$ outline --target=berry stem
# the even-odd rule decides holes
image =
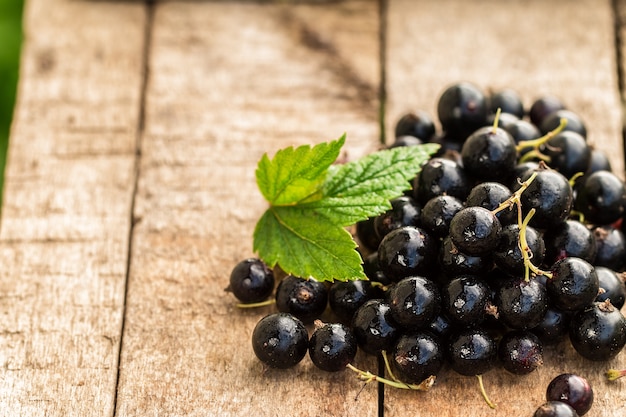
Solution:
[[[495,403],[492,402],[489,398],[484,387],[482,375],[477,375],[478,380],[481,394],[487,404],[491,409],[495,409],[496,407]]]
[[[528,282],[530,278],[530,270],[535,275],[544,275],[549,278],[552,278],[552,273],[547,271],[543,271],[533,264],[532,265],[531,259],[533,255],[531,250],[527,243],[526,234],[527,227],[530,220],[535,213],[535,208],[532,208],[519,226],[519,242],[524,262],[525,270],[525,281]]]
[[[614,381],[625,376],[626,376],[626,369],[619,370],[615,369],[610,369],[606,372],[606,376],[609,381]]]
[[[522,194],[534,180],[538,174],[535,171],[526,181],[522,182],[520,188],[511,195],[508,199],[504,201],[495,209],[492,212],[494,215],[501,211],[505,209],[510,208],[514,205],[517,205],[518,209],[518,222],[521,223],[520,216],[521,218],[521,201],[520,199]]]
[[[396,388],[421,391],[427,391],[431,388],[435,381],[436,377],[432,375],[427,378],[419,384],[410,384],[399,381],[396,381],[375,375],[368,371],[363,371],[348,363],[347,368],[357,373],[359,379],[367,383],[376,381]]]
[[[498,108],[495,115],[493,124],[492,129],[492,133],[495,135],[497,132],[498,125],[500,117],[501,112],[501,108]]]
[[[561,118],[559,125],[554,129],[543,136],[539,138],[531,140],[525,141],[521,141],[516,147],[517,151],[520,152],[526,149],[532,148],[532,151],[525,155],[520,158],[520,162],[524,162],[533,157],[537,157],[543,160],[549,161],[550,157],[540,152],[540,146],[546,143],[555,136],[564,130],[567,124],[567,118]],[[528,154],[532,154],[531,156],[527,156]]]
[[[382,350],[381,353],[385,366],[385,368],[391,379],[397,382],[401,382],[394,374],[392,370],[385,350]]]
[[[264,301],[253,303],[238,303],[235,305],[239,308],[254,308],[263,307],[275,304],[275,299],[269,299]]]

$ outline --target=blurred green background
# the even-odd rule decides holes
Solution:
[[[13,110],[15,101],[19,67],[19,61],[22,38],[22,22],[23,0],[0,0],[0,98],[0,191],[3,183],[6,153]],[[2,196],[0,192],[0,203]]]

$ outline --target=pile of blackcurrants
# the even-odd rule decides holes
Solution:
[[[450,86],[440,95],[437,110],[441,133],[426,111],[411,112],[398,119],[392,147],[434,142],[441,144],[440,151],[425,163],[406,194],[391,201],[390,211],[357,224],[354,230],[368,280],[324,283],[287,275],[275,287],[274,272],[257,259],[246,259],[233,268],[228,289],[244,304],[262,302],[272,295],[278,311],[261,319],[252,333],[252,343],[256,356],[269,367],[285,368],[297,364],[308,352],[313,364],[328,372],[352,368],[364,380],[380,380],[402,388],[427,389],[445,364],[461,375],[479,376],[498,365],[514,374],[528,374],[543,364],[543,346],[568,338],[576,352],[591,361],[605,361],[615,357],[626,344],[626,320],[620,311],[626,298],[623,274],[626,269],[626,186],[613,171],[605,154],[589,145],[584,120],[555,97],[540,97],[526,110],[518,93],[509,89],[487,94],[473,84],[462,82]],[[382,378],[351,366],[358,348],[369,354],[383,356],[389,378]],[[545,412],[538,408],[536,416],[578,415]],[[314,330],[309,338],[305,325],[313,323]],[[332,320],[319,321],[325,311]]]

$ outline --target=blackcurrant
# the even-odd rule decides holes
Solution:
[[[582,180],[580,186],[577,187],[577,193],[574,208],[585,215],[585,221],[598,225],[604,225],[612,223],[619,219],[624,215],[626,204],[626,188],[621,180],[614,174],[608,171],[599,171],[586,176]]]
[[[457,331],[450,335],[448,340],[447,353],[448,362],[453,370],[461,375],[468,376],[481,375],[493,368],[497,360],[497,345],[493,337],[487,332],[477,327],[469,327]]]
[[[325,371],[334,372],[345,369],[346,365],[352,361],[356,355],[358,346],[357,341],[350,327],[339,323],[325,323],[315,329],[310,338],[308,350],[310,358],[314,365]]]
[[[322,282],[311,279],[305,279],[289,275],[282,279],[277,288],[275,297],[277,309],[282,312],[291,313],[305,323],[309,323],[320,317],[326,308],[328,299],[328,291],[326,285]]]
[[[546,286],[550,299],[554,306],[562,310],[569,311],[575,311],[585,307],[595,299],[599,290],[599,284],[597,275],[593,266],[581,258],[567,257],[556,262],[551,268],[552,278],[548,279]]]
[[[421,205],[425,204],[432,198],[439,195],[446,195],[453,196],[464,201],[472,187],[472,180],[463,168],[457,163],[449,159],[439,157],[437,158],[432,158],[423,165],[420,172],[416,177],[414,181],[414,196]]]
[[[443,130],[454,136],[457,140],[462,141],[470,134],[477,129],[485,125],[488,112],[488,107],[487,98],[482,90],[470,83],[462,82],[450,86],[446,88],[439,98],[437,106],[437,114]]]
[[[619,274],[613,270],[605,267],[597,266],[595,268],[601,290],[595,300],[596,301],[604,301],[608,299],[615,308],[620,309],[623,307],[626,297],[626,287],[623,280],[623,274]]]
[[[436,237],[442,238],[448,235],[450,222],[454,215],[464,207],[462,201],[455,197],[446,195],[432,197],[424,206],[421,211],[419,225]]]
[[[261,362],[271,367],[285,369],[296,365],[303,359],[307,352],[309,340],[307,331],[303,323],[296,317],[288,313],[273,313],[262,318],[256,325],[252,334],[252,345],[255,354]]]
[[[499,242],[500,235],[502,227],[499,221],[493,212],[482,207],[472,206],[460,210],[451,220],[449,234],[454,244],[462,251],[470,255],[479,256],[493,251]]]
[[[432,267],[436,262],[436,256],[438,252],[438,246],[436,241],[422,228],[410,226],[406,226],[394,230],[387,234],[379,245],[378,254],[379,266],[384,275],[394,283],[405,277],[415,275],[425,275],[429,273]]]
[[[400,380],[407,383],[419,383],[431,376],[436,376],[443,367],[445,360],[445,355],[443,347],[438,337],[427,330],[402,335],[395,344],[391,352],[391,364],[394,371]]]
[[[548,401],[537,408],[532,417],[579,417],[575,410],[572,407],[565,403],[560,401]]]
[[[253,303],[260,302],[268,298],[274,290],[274,285],[275,281],[273,272],[262,260],[254,258],[249,258],[238,263],[233,269],[230,276],[229,285],[225,291],[231,291],[236,298],[243,303]]]
[[[570,322],[569,337],[573,347],[580,355],[587,359],[594,361],[605,361],[613,358],[620,352],[626,343],[626,320],[619,310],[612,306],[608,300],[604,302],[595,302],[573,315]]]
[[[498,345],[498,356],[504,369],[516,375],[524,375],[532,372],[543,364],[543,348],[542,343],[536,335],[528,331],[511,331],[504,334]]]
[[[403,279],[391,287],[387,293],[387,301],[391,309],[391,316],[398,325],[405,329],[416,329],[426,327],[435,317],[439,313],[441,306],[441,298],[439,290],[433,281],[420,276],[411,276]]]
[[[383,350],[388,351],[392,348],[397,338],[400,334],[398,327],[391,317],[391,312],[389,304],[380,298],[366,301],[355,313],[351,325],[359,347],[365,352],[369,354],[378,354]]]
[[[594,398],[594,393],[592,388],[587,379],[576,374],[570,373],[564,373],[557,376],[550,381],[546,390],[546,401],[560,401],[565,403],[572,407],[580,417],[585,414],[591,409]]]
[[[463,275],[453,279],[446,285],[442,288],[442,311],[455,323],[465,325],[479,324],[485,320],[487,313],[487,308],[492,302],[492,294],[491,290],[484,280],[477,276],[469,275]]]
[[[506,130],[496,127],[486,126],[477,130],[466,139],[461,150],[461,154],[463,166],[467,173],[475,178],[484,181],[502,181],[510,176],[517,161],[517,152],[514,140]]]
[[[332,312],[344,323],[351,323],[353,317],[356,310],[368,300],[382,297],[382,291],[378,285],[373,285],[372,281],[360,280],[352,280],[354,281],[334,282],[330,287],[328,293],[328,301]]]
[[[395,137],[399,138],[403,136],[410,136],[415,137],[423,141],[428,141],[435,135],[435,126],[432,118],[426,111],[418,110],[416,111],[407,113],[400,117],[400,119],[396,122],[395,131]]]
[[[513,277],[507,279],[499,285],[496,291],[494,302],[499,315],[499,320],[507,326],[513,329],[529,329],[534,327],[541,323],[548,307],[548,297],[546,288],[535,279],[525,280],[523,276]]]

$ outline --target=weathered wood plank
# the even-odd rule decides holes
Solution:
[[[389,5],[387,77],[388,104],[387,123],[390,136],[395,122],[407,110],[424,109],[436,116],[436,99],[447,85],[457,81],[471,81],[486,89],[510,87],[518,90],[529,106],[540,95],[550,93],[561,97],[570,108],[580,113],[587,124],[590,142],[609,153],[614,170],[623,175],[623,159],[619,94],[617,84],[610,2],[582,1],[570,2],[512,1],[508,2],[416,1],[393,0]],[[530,415],[545,399],[545,389],[550,379],[562,372],[577,372],[587,377],[594,386],[596,394],[595,404],[588,416],[620,416],[625,414],[626,390],[621,383],[613,384],[604,381],[603,372],[609,367],[626,366],[625,353],[609,363],[593,363],[581,359],[567,343],[547,350],[546,365],[539,371],[522,378],[500,371],[491,371],[485,375],[485,386],[491,397],[498,405],[497,415],[517,416]],[[471,415],[476,417],[494,415],[480,397],[476,379],[458,376],[448,369],[442,373],[436,386],[428,393],[401,392],[390,389],[385,390],[385,416]]]
[[[22,56],[19,91],[11,137],[5,183],[0,242],[2,269],[0,276],[0,416],[111,416],[113,412],[123,309],[131,207],[134,179],[136,136],[139,115],[145,9],[141,4],[29,0],[25,8],[25,42]]]
[[[288,146],[333,139],[347,132],[349,155],[363,154],[378,146],[376,86],[371,84],[372,70],[361,66],[378,66],[376,3],[362,2],[320,7],[241,3],[171,2],[155,6],[138,196],[136,206],[125,332],[123,340],[117,416],[157,415],[219,416],[319,415],[372,416],[377,415],[377,387],[370,387],[353,400],[362,385],[347,373],[329,375],[315,369],[307,358],[294,369],[283,371],[265,370],[252,352],[250,334],[258,319],[272,310],[239,311],[234,305],[234,297],[224,292],[230,271],[237,262],[252,255],[252,230],[266,206],[256,188],[253,170],[262,154]],[[327,22],[326,17],[336,15],[340,30],[353,35],[341,38],[349,45],[359,45],[360,57],[368,57],[357,69],[334,39],[334,26],[321,33],[314,22]],[[375,361],[360,356],[358,363],[371,369]],[[358,86],[350,74],[362,74]],[[363,38],[372,39],[362,47]],[[363,85],[369,95],[364,100]]]

